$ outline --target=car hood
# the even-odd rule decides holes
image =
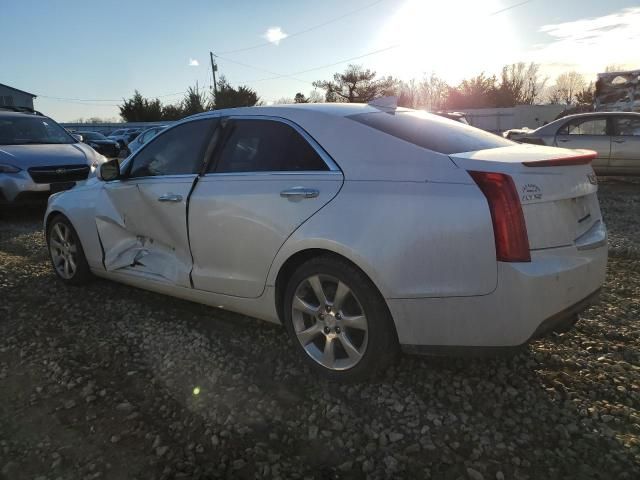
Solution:
[[[79,143],[74,144],[49,144],[27,145],[0,145],[0,163],[7,163],[20,168],[25,168],[37,166],[74,165],[85,165],[90,164],[94,161],[96,154],[89,146]]]

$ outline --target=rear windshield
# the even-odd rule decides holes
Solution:
[[[501,137],[465,124],[420,111],[404,111],[391,113],[381,112],[372,112],[353,115],[346,117],[353,120],[398,138],[427,149],[447,155],[458,153],[509,146],[513,145],[514,143]]]

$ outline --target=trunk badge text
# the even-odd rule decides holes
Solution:
[[[523,201],[540,200],[542,197],[542,188],[537,185],[531,183],[523,185],[522,189],[522,193],[521,200]]]

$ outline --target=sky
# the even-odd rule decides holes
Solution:
[[[146,97],[159,97],[164,104],[179,101],[188,86],[210,87],[212,81],[209,52],[217,54],[218,75],[223,74],[232,85],[248,85],[267,103],[313,91],[312,81],[328,79],[351,62],[405,80],[435,74],[453,84],[484,71],[489,74],[498,73],[503,65],[520,61],[540,63],[543,75],[553,79],[563,71],[578,70],[589,80],[610,64],[640,69],[640,6],[637,0],[275,0],[100,0],[0,0],[3,21],[0,30],[0,82],[38,95],[34,106],[58,121],[72,121],[82,118],[118,119],[118,104],[138,90]]]

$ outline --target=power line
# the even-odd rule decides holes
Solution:
[[[535,0],[525,0],[521,2],[501,9],[493,12],[488,15],[490,16],[496,15],[498,14],[524,5],[530,3]]]
[[[259,67],[227,58],[216,54],[216,58],[251,69],[270,74],[274,76],[249,81],[239,82],[237,83],[255,83],[282,78],[289,78],[312,86],[313,82],[305,81],[294,76],[323,69],[357,60],[398,48],[403,44],[396,44],[390,46],[331,63],[287,74],[283,74]],[[37,97],[78,104],[98,106],[120,106],[117,104],[110,104],[90,103],[93,102],[119,102],[123,99],[85,99],[65,97],[57,97],[38,94]],[[359,9],[353,10],[335,18],[289,35],[287,37],[292,37],[303,34],[339,20],[345,17],[374,6],[386,0],[378,0]],[[489,13],[488,16],[493,16],[512,9],[525,5],[535,0],[525,0],[520,2],[493,12]],[[245,48],[221,52],[223,54],[235,53],[261,47],[272,44],[269,41],[264,43]],[[163,98],[186,94],[187,90],[160,95],[150,96],[148,98]]]
[[[376,0],[376,1],[357,9],[345,13],[341,15],[299,31],[287,35],[287,38],[292,38],[309,32],[325,26],[362,11],[370,8],[387,0]],[[218,52],[223,55],[232,54],[247,51],[271,45],[273,45],[272,42],[266,41],[254,45],[242,48]]]
[[[400,47],[402,44],[397,44],[369,52],[364,54],[323,65],[300,71],[294,72],[290,74],[279,74],[274,76],[250,81],[240,82],[238,83],[253,83],[277,79],[285,77],[292,78],[291,75],[298,75],[315,71],[320,70],[345,63],[381,53]],[[314,83],[312,82],[296,79],[301,82],[312,85]]]
[[[283,78],[291,78],[300,82],[308,84],[312,84],[312,82],[305,81],[292,76],[311,72],[361,59],[370,56],[401,47],[403,44],[396,44],[390,46],[369,52],[361,55],[338,61],[328,64],[288,74],[280,74],[258,67],[226,58],[217,55],[218,58],[233,63],[249,68],[267,73],[270,73],[275,76],[238,83],[254,83]],[[501,13],[524,5],[530,3],[535,0],[525,0],[518,3],[490,13],[487,16],[493,16]],[[378,3],[385,0],[381,0],[375,3]],[[373,6],[374,4],[369,5]]]

